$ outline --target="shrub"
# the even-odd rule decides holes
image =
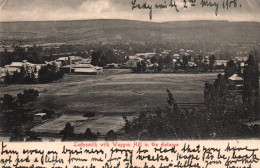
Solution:
[[[220,100],[215,102],[211,102],[212,106],[208,108],[202,108],[194,109],[196,108],[186,109],[179,109],[176,102],[175,102],[171,93],[168,89],[168,101],[169,105],[166,109],[162,109],[158,108],[154,113],[142,112],[138,118],[131,121],[127,120],[127,117],[125,117],[125,132],[128,138],[143,140],[154,140],[177,139],[225,139],[246,137],[249,133],[247,128],[240,122],[241,114],[243,111],[241,105],[235,103],[233,97],[226,97],[226,103],[221,103],[223,107],[219,107],[217,104],[221,102]]]

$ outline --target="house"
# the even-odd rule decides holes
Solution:
[[[162,51],[164,52],[161,52],[161,53],[162,56],[166,56],[170,53],[166,51]]]
[[[129,59],[126,63],[126,68],[136,68],[137,67],[137,63],[142,61],[145,60],[137,56],[129,56]]]
[[[179,55],[180,53],[181,55],[185,53],[185,50],[184,49],[180,49],[179,51]]]
[[[145,53],[140,53],[136,54],[136,57],[139,57],[143,59],[148,58],[148,55]]]
[[[57,65],[61,65],[59,66],[64,65],[70,64],[70,62],[69,57],[60,57],[54,61],[49,62],[53,64],[53,62],[57,63]]]
[[[15,71],[16,72],[20,72],[22,68],[23,67],[26,71],[26,73],[31,74],[31,73],[35,73],[37,79],[38,75],[38,73],[42,66],[44,66],[47,64],[35,64],[28,62],[26,61],[28,60],[24,60],[21,62],[13,62],[9,65],[5,65],[3,69],[2,67],[0,70],[0,74],[1,78],[4,78],[6,76],[7,72],[11,75],[13,75]]]
[[[91,56],[90,58],[84,59],[82,59],[81,63],[84,64],[90,64],[91,62]]]
[[[136,59],[131,59],[126,62],[126,67],[129,68],[136,68],[137,67],[137,63],[141,61],[142,60]]]
[[[96,74],[102,72],[103,72],[103,67],[99,67],[91,65],[92,64],[70,64],[72,65],[67,65],[62,67],[63,71],[63,72],[68,73],[74,73],[89,74]]]
[[[0,83],[4,83],[5,79],[5,75],[4,74],[0,74]]]
[[[34,71],[36,67],[37,71],[38,70],[43,66],[45,66],[45,64],[35,64],[31,63],[26,60],[21,61],[23,62],[13,62],[9,65],[5,65],[5,68],[7,68],[9,73],[9,71],[16,71],[18,68],[19,70],[23,67],[27,69],[26,70],[30,73]]]
[[[76,68],[78,69],[74,69],[74,73],[77,74],[83,74],[96,75],[97,74],[97,70],[94,68]]]
[[[11,76],[15,71],[20,72],[20,68],[11,67],[7,66],[5,66],[5,67],[0,69],[0,74],[6,74],[8,72]]]
[[[130,60],[143,59],[139,57],[135,55],[136,56],[129,56],[129,60]]]
[[[154,53],[138,53],[134,56],[139,57],[143,59],[147,59],[150,58],[156,54]]]
[[[110,69],[110,68],[115,69],[121,68],[120,67],[120,65],[119,64],[111,63],[112,64],[107,64],[105,67],[105,68]]]
[[[191,54],[195,52],[192,50],[187,50],[187,53]]]
[[[43,117],[46,117],[46,113],[38,113],[34,115],[34,121],[40,122],[41,121],[45,118]]]
[[[69,57],[61,57],[57,59],[56,58],[56,62],[67,61],[69,60]]]
[[[234,58],[235,62],[244,62],[248,60],[248,56],[242,56],[240,57],[236,57]]]
[[[215,60],[215,65],[218,66],[222,66],[223,65],[225,67],[228,61],[229,60]]]
[[[232,76],[228,78],[229,84],[233,86],[234,86],[235,89],[242,89],[243,87],[243,78],[239,76],[237,75],[239,74],[233,74]]]
[[[61,67],[62,66],[62,62],[51,61],[47,62],[49,61],[45,61],[45,64],[48,65],[54,65],[58,67]]]
[[[173,59],[177,59],[176,60],[180,59],[180,55],[178,54],[174,54],[173,57]]]
[[[18,68],[22,68],[24,64],[22,63],[24,62],[13,62],[9,65],[7,66],[9,67]]]

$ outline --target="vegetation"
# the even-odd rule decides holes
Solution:
[[[105,48],[100,48],[95,51],[93,51],[91,55],[92,61],[91,59],[91,64],[95,66],[99,66],[103,67],[110,63],[122,63],[127,61],[126,57],[125,59],[125,54],[121,53],[116,53],[110,48],[103,47]]]
[[[256,118],[257,113],[260,109],[259,108],[258,102],[259,92],[259,75],[258,62],[256,58],[254,57],[258,54],[254,53],[254,55],[249,54],[249,58],[245,63],[246,65],[243,73],[244,83],[243,90],[242,94],[243,102],[245,106],[249,112],[249,116],[252,118]]]
[[[87,51],[91,44],[102,45],[102,42],[113,44],[115,46],[129,51],[129,55],[132,55],[137,52],[151,52],[154,48],[159,51],[164,49],[185,48],[195,49],[198,54],[201,50],[204,54],[210,52],[220,49],[218,56],[221,59],[230,59],[231,56],[237,53],[237,48],[259,43],[259,34],[257,30],[259,29],[259,23],[250,24],[246,22],[240,22],[212,21],[182,22],[174,22],[157,23],[123,20],[87,20],[85,21],[67,21],[62,23],[63,30],[53,33],[53,29],[59,29],[61,23],[57,22],[42,22],[40,27],[38,23],[31,22],[27,25],[19,23],[1,23],[5,28],[5,32],[1,38],[2,44],[6,45],[15,44],[51,43],[58,43],[60,42],[69,43],[73,42],[79,44],[85,44],[85,46],[79,45],[64,45],[62,51],[55,51],[58,50],[54,47],[46,49],[46,55],[61,53],[78,52]],[[228,29],[222,30],[223,27],[227,27]],[[238,27],[240,31],[235,31]],[[18,28],[14,31],[13,27]],[[26,36],[23,32],[27,32]],[[114,38],[118,36],[122,38]],[[236,45],[230,45],[235,43],[236,41]]]
[[[26,52],[25,48],[18,45],[15,45],[14,47],[13,45],[14,51],[10,52],[9,53],[6,48],[5,51],[1,52],[0,53],[0,66],[4,66],[11,63],[16,61],[16,62],[24,60],[26,60],[32,63],[36,63],[41,64],[39,63],[44,63],[42,49],[43,51],[43,48],[39,46],[37,47],[35,44],[33,47],[29,47],[27,51]]]
[[[5,77],[5,80],[4,80],[6,84],[30,84],[35,83],[37,82],[36,75],[37,72],[36,67],[31,73],[28,69],[28,67],[26,67],[22,66],[20,72],[16,71],[12,74],[14,75],[10,75],[8,71]]]
[[[168,99],[167,99],[169,106],[164,109],[159,108],[153,112],[142,112],[138,118],[132,121],[129,121],[126,116],[125,121],[125,131],[127,138],[132,139],[146,140],[181,139],[219,139],[242,138],[251,133],[247,128],[243,126],[240,120],[241,114],[243,116],[242,105],[237,103],[229,94],[225,96],[224,100],[220,97],[216,98],[217,101],[210,100],[210,104],[206,109],[202,108],[182,109],[178,108],[178,105],[174,99],[170,91],[167,90],[168,94]],[[220,102],[228,102],[219,107]]]
[[[236,64],[234,60],[229,60],[227,63],[225,70],[225,73],[224,78],[226,82],[228,82],[228,78],[230,77],[237,72],[237,68]]]
[[[54,65],[51,65],[49,64],[45,66],[42,66],[38,73],[36,69],[36,67],[32,72],[28,70],[28,67],[24,67],[23,65],[20,71],[21,72],[15,71],[11,76],[8,71],[7,73],[4,80],[5,84],[27,84],[42,83],[46,83],[53,82],[53,81],[61,79],[64,75],[64,73],[58,68]],[[38,74],[38,78],[36,78],[36,74]]]
[[[62,135],[63,135],[62,141],[68,141],[79,140],[90,141],[94,141],[98,139],[98,137],[99,133],[92,133],[90,128],[87,128],[84,134],[75,134],[74,132],[74,128],[69,122],[67,123],[66,124],[64,128],[60,133]]]
[[[3,111],[6,110],[14,109],[23,105],[24,104],[29,103],[27,102],[33,101],[39,96],[39,92],[37,90],[31,89],[27,89],[29,90],[24,90],[23,93],[19,93],[17,94],[17,98],[13,97],[13,96],[8,94],[4,94],[4,97],[2,103],[2,107]]]
[[[136,119],[130,122],[124,115],[125,125],[125,133],[128,135],[127,138],[146,140],[178,139],[228,139],[245,138],[249,136],[255,136],[255,131],[243,125],[240,119],[246,119],[251,116],[252,118],[252,112],[259,110],[257,104],[258,103],[256,97],[259,96],[259,77],[258,64],[255,60],[254,56],[250,55],[243,74],[244,79],[243,96],[243,102],[238,101],[235,95],[228,91],[228,78],[238,71],[237,67],[233,60],[229,61],[225,70],[225,75],[218,74],[217,78],[213,84],[207,82],[205,85],[204,95],[205,101],[205,108],[199,108],[183,109],[179,108],[177,103],[170,91],[167,89],[168,96],[167,101],[169,106],[164,109],[159,108],[152,113],[148,111],[140,113],[140,116]]]
[[[44,66],[40,69],[38,74],[39,78],[39,83],[47,83],[57,80],[61,79],[64,75],[64,73],[58,68],[54,65],[53,65],[47,64],[49,65]]]
[[[16,98],[14,96],[7,94],[5,94],[2,100],[1,106],[1,110],[0,110],[3,115],[3,117],[1,117],[1,122],[6,130],[7,131],[11,132],[10,142],[11,141],[22,141],[24,137],[23,136],[22,132],[24,132],[23,127],[25,125],[30,123],[30,121],[34,121],[31,114],[31,110],[25,106],[28,103],[35,100],[39,95],[38,90],[29,89],[28,90],[24,90],[23,93],[18,93]]]

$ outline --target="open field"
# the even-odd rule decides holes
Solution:
[[[41,94],[33,104],[40,110],[43,109],[49,109],[61,113],[83,113],[91,111],[103,113],[130,112],[144,111],[147,108],[154,109],[158,106],[163,107],[167,105],[167,99],[166,88],[172,91],[174,97],[178,103],[199,103],[203,101],[203,97],[204,81],[212,81],[217,77],[217,73],[197,74],[134,74],[129,71],[131,70],[105,70],[105,72],[96,76],[80,75],[67,75],[59,82],[47,84],[21,85],[13,85],[0,88],[0,98],[5,94],[10,94],[15,95],[25,89],[37,89]]]
[[[89,128],[90,128],[92,132],[96,133],[98,132],[102,135],[104,136],[110,130],[112,130],[116,132],[120,131],[123,127],[125,123],[122,116],[97,116],[93,118],[87,118],[77,114],[75,115],[63,115],[56,119],[36,126],[32,129],[31,130],[38,133],[59,134],[61,130],[63,130],[67,122],[70,122],[71,124],[74,128],[74,132],[77,134],[84,133],[88,127]]]

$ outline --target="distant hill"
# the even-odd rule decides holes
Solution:
[[[0,41],[5,42],[15,41],[36,42],[102,42],[121,41],[125,42],[130,41],[158,41],[163,40],[179,42],[204,43],[244,43],[253,42],[260,43],[260,23],[256,22],[239,22],[217,21],[191,21],[167,22],[161,23],[137,21],[125,20],[101,20],[60,21],[25,22],[0,22]]]

